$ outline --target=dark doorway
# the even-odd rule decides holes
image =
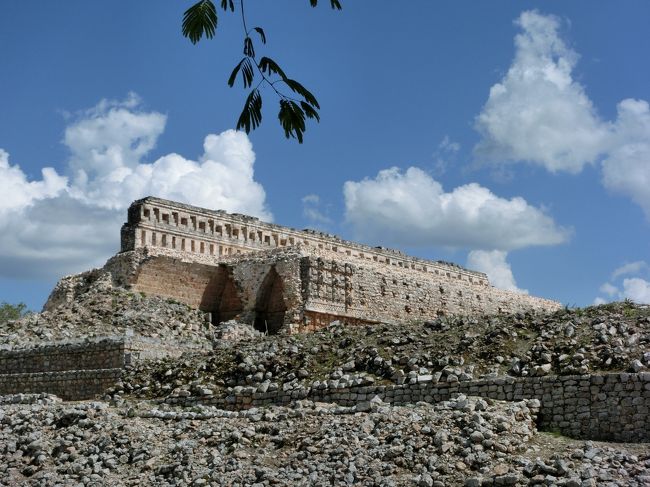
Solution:
[[[212,323],[216,324],[233,319],[236,319],[243,309],[238,290],[231,273],[231,270],[224,265],[220,265],[217,271],[211,280],[208,286],[211,292],[204,294],[204,298],[210,299],[211,303],[209,307],[212,314]]]
[[[257,295],[255,310],[255,317],[254,326],[257,330],[271,334],[277,333],[283,325],[286,310],[286,306],[283,295],[284,291],[283,283],[275,268],[276,267],[272,267],[264,279]]]

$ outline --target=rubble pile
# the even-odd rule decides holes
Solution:
[[[432,382],[454,383],[482,378],[589,374],[603,372],[650,372],[650,308],[626,302],[581,309],[567,309],[551,314],[526,313],[477,317],[444,317],[421,323],[359,325],[353,326],[336,321],[315,333],[263,335],[244,323],[229,322],[216,326],[206,323],[204,314],[175,301],[131,293],[98,280],[89,283],[86,290],[51,310],[0,326],[0,346],[20,347],[62,339],[132,334],[174,343],[189,342],[214,345],[210,351],[132,363],[125,368],[119,381],[98,400],[66,403],[48,394],[19,394],[0,397],[0,486],[203,485],[268,486],[275,485],[472,486],[525,485],[581,487],[650,485],[650,449],[647,444],[619,444],[575,440],[556,434],[537,431],[539,401],[503,402],[455,394],[448,401],[392,405],[375,396],[348,406],[299,400],[286,405],[232,411],[202,404],[194,398],[226,398],[242,388],[293,390]],[[183,406],[165,401],[170,398],[193,399]]]
[[[647,485],[650,480],[650,453],[638,445],[618,445],[616,449],[605,444],[577,441],[536,433],[533,417],[535,404],[490,401],[462,396],[437,404],[420,403],[410,406],[394,407],[375,399],[362,413],[356,408],[300,401],[289,407],[273,407],[236,412],[207,407],[181,409],[144,402],[119,405],[97,402],[65,404],[42,397],[30,401],[24,397],[1,407],[0,412],[0,485],[207,485],[260,486],[275,485],[480,486],[484,485],[633,486]]]
[[[206,321],[205,313],[173,300],[154,296],[147,296],[108,285],[99,280],[92,283],[86,291],[77,295],[73,301],[63,303],[49,311],[30,314],[21,319],[9,322],[0,326],[0,346],[23,347],[54,341],[131,334],[157,339],[164,342],[191,342],[199,344],[210,344],[212,337],[212,331]]]
[[[614,304],[575,310],[564,310],[550,315],[528,314],[489,316],[479,319],[457,317],[441,318],[430,322],[395,325],[386,324],[351,326],[338,322],[311,334],[262,336],[247,325],[220,325],[238,332],[236,341],[221,339],[214,350],[207,354],[187,355],[180,360],[165,360],[141,363],[127,369],[122,380],[110,393],[137,395],[141,397],[164,397],[179,392],[199,395],[206,389],[217,395],[230,393],[234,387],[265,384],[276,388],[288,383],[293,388],[309,388],[316,382],[335,381],[339,384],[394,384],[415,383],[424,376],[435,382],[450,382],[505,376],[575,375],[607,371],[641,372],[650,369],[650,308],[629,303]],[[248,327],[250,335],[243,331]]]

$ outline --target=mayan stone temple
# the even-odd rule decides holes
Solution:
[[[260,221],[254,217],[206,209],[148,196],[132,203],[128,211],[128,220],[121,229],[121,251],[106,264],[117,284],[137,292],[175,299],[210,314],[211,323],[217,323],[232,319],[254,325],[259,331],[275,333],[283,329],[288,332],[308,331],[323,327],[336,320],[352,324],[390,323],[430,319],[443,315],[542,310],[552,311],[561,307],[557,302],[498,289],[491,286],[485,274],[468,270],[454,264],[430,261],[408,256],[396,250],[363,245],[311,230],[298,230]],[[46,310],[56,304],[60,294],[55,291],[46,305]]]

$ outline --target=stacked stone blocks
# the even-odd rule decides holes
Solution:
[[[114,336],[74,342],[58,342],[45,343],[33,348],[6,350],[0,350],[0,394],[31,393],[47,393],[54,394],[65,400],[79,400],[91,398],[101,394],[113,385],[120,377],[125,366],[139,360],[160,358],[168,356],[178,356],[185,351],[205,349],[196,345],[180,344],[176,346],[165,345],[155,340],[138,337]]]
[[[273,385],[237,387],[226,398],[196,397],[172,397],[167,399],[167,403],[189,405],[200,403],[215,405],[222,408],[245,409],[273,404],[287,404],[294,400],[307,399],[323,402],[334,402],[344,406],[353,406],[362,404],[377,396],[385,402],[397,405],[411,404],[421,401],[434,403],[448,400],[460,394],[507,401],[539,400],[538,425],[541,430],[558,432],[571,437],[615,441],[635,441],[650,442],[650,372],[636,374],[626,373],[598,374],[581,376],[505,377],[448,383],[438,383],[429,379],[412,384],[333,387],[321,382],[313,387],[292,389]]]

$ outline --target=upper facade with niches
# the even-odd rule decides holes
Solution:
[[[121,252],[147,247],[161,247],[198,255],[226,256],[293,246],[305,246],[341,254],[349,258],[382,263],[388,266],[409,269],[460,280],[474,285],[489,286],[488,277],[483,273],[468,270],[454,264],[438,261],[432,261],[408,256],[397,250],[369,246],[345,240],[333,235],[312,230],[300,230],[264,222],[255,217],[218,210],[211,210],[153,197],[146,197],[131,204],[128,211],[128,220],[123,226],[121,232]]]

